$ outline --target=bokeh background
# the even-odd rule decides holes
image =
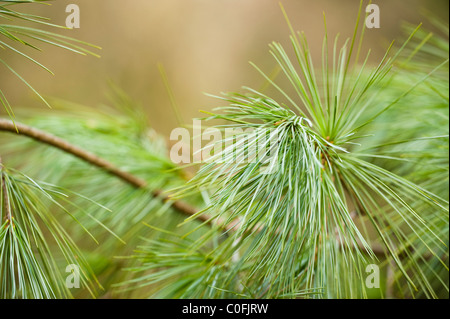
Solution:
[[[274,40],[288,45],[289,31],[277,0],[145,0],[55,0],[49,5],[26,5],[23,9],[39,15],[50,17],[53,23],[64,24],[68,14],[64,10],[69,3],[78,4],[81,12],[81,29],[59,30],[61,34],[72,36],[100,46],[100,58],[80,56],[54,47],[41,45],[43,52],[25,51],[55,72],[53,76],[19,56],[1,49],[0,53],[12,66],[44,96],[55,97],[86,105],[94,106],[107,103],[108,81],[112,81],[145,108],[151,125],[159,132],[167,135],[178,123],[170,106],[170,102],[156,64],[162,63],[167,72],[168,78],[184,120],[189,123],[192,117],[200,117],[199,109],[207,110],[219,105],[217,101],[204,95],[204,92],[215,94],[225,91],[237,91],[244,85],[258,88],[264,85],[264,81],[248,62],[252,61],[269,73],[276,66],[269,52],[268,44]],[[326,16],[330,39],[339,32],[342,38],[351,36],[360,0],[327,1],[323,0],[282,0],[283,4],[296,30],[303,30],[308,37],[313,56],[320,62],[323,33],[323,12]],[[376,62],[392,39],[406,39],[401,27],[403,20],[416,25],[423,21],[424,27],[434,30],[428,19],[438,18],[448,22],[448,0],[377,0],[381,13],[381,29],[366,29],[365,47],[372,49],[371,63]],[[21,106],[46,108],[32,92],[5,68],[0,66],[0,86],[15,109]]]

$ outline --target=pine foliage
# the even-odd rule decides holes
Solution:
[[[209,161],[200,165],[193,176],[170,160],[167,142],[149,126],[141,109],[119,89],[113,88],[112,105],[95,109],[58,100],[52,101],[55,110],[23,111],[19,121],[60,137],[93,153],[145,181],[144,188],[130,185],[105,171],[55,149],[17,135],[0,139],[1,151],[9,161],[1,166],[2,188],[0,242],[0,296],[4,298],[72,298],[72,293],[64,284],[64,266],[77,263],[83,271],[81,296],[179,298],[448,298],[448,85],[448,25],[436,23],[443,35],[434,35],[418,27],[404,26],[409,36],[401,45],[391,44],[378,64],[370,64],[370,51],[360,60],[363,37],[361,3],[353,36],[342,43],[337,37],[331,42],[325,29],[321,62],[313,61],[305,34],[294,30],[284,12],[291,33],[289,50],[277,42],[270,43],[270,52],[282,76],[275,80],[253,64],[270,88],[266,93],[245,87],[242,92],[216,95],[224,104],[202,119],[223,132],[231,128],[240,134],[216,141],[217,145],[228,145],[213,152]],[[80,53],[89,53],[75,44],[68,46],[67,38],[34,29],[20,29],[0,24],[0,34],[22,45],[29,45],[18,35],[68,48]],[[377,290],[366,286],[367,267],[373,264],[381,266],[383,283]],[[34,22],[42,20],[10,10],[8,2],[19,3],[24,1],[0,1],[0,17],[9,16]],[[198,209],[187,218],[174,203],[181,200]],[[262,145],[269,151],[261,157],[251,157]],[[11,116],[11,109],[1,91],[0,98]],[[71,229],[74,222],[83,232]],[[161,190],[172,199],[160,196]]]

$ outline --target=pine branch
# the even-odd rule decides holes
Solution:
[[[144,180],[120,169],[111,163],[100,157],[51,134],[24,124],[4,119],[0,119],[0,131],[7,132],[24,136],[31,138],[41,143],[49,145],[74,156],[103,170],[127,183],[137,188],[147,188],[147,182]],[[159,198],[164,202],[172,201],[171,207],[180,213],[189,216],[195,216],[195,219],[205,223],[212,224],[212,223],[225,232],[231,231],[235,231],[239,225],[239,221],[235,221],[228,223],[222,218],[214,218],[207,214],[198,214],[198,210],[187,203],[179,200],[175,201],[171,200],[169,196],[163,194],[164,190],[152,190],[152,197]],[[373,252],[377,255],[384,256],[384,252],[381,246],[372,247]],[[262,231],[262,227],[257,227],[251,231]]]
[[[95,155],[60,138],[48,133],[32,127],[19,123],[4,119],[0,119],[0,131],[8,132],[28,137],[61,150],[97,167],[117,177],[128,184],[138,188],[147,188],[147,182],[142,179],[120,169],[111,163]],[[172,206],[175,210],[185,215],[191,216],[197,213],[197,210],[185,202],[179,201],[173,201]],[[163,194],[163,190],[152,190],[152,196],[160,198],[163,202],[167,202],[170,200],[168,196]],[[198,216],[199,220],[206,222],[210,220],[210,217],[206,215]]]

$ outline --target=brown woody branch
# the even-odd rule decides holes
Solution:
[[[11,208],[9,202],[9,197],[7,192],[6,181],[3,172],[3,164],[1,156],[0,157],[0,177],[1,193],[3,194],[2,203],[3,201],[3,206],[5,210],[5,220],[11,222],[12,220]]]
[[[0,131],[10,132],[11,134],[26,136],[40,142],[59,149],[97,167],[117,177],[128,184],[138,188],[147,188],[147,182],[144,180],[118,168],[111,163],[97,156],[58,137],[38,129],[16,122],[14,123],[10,120],[0,119]],[[197,210],[185,202],[179,201],[173,201],[171,206],[177,211],[185,215],[191,216],[197,212]],[[159,190],[152,191],[152,196],[159,198],[164,202],[169,201],[169,197],[163,194],[163,191]],[[211,218],[207,215],[203,215],[198,217],[201,221],[207,221]]]

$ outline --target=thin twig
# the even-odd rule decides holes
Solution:
[[[4,173],[4,168],[1,156],[0,157],[0,177],[1,175],[0,181],[2,189],[3,199],[3,206],[5,210],[5,220],[9,221],[10,223],[12,220],[12,216],[11,209],[9,201],[9,198],[6,185],[6,181]]]
[[[26,136],[40,142],[54,147],[72,155],[101,169],[131,185],[137,188],[147,188],[148,186],[146,181],[118,168],[113,164],[97,156],[58,137],[43,131],[17,122],[13,123],[12,121],[4,119],[0,119],[0,131],[3,131],[18,135]],[[197,210],[193,207],[186,203],[181,201],[172,201],[171,206],[177,211],[185,215],[191,216],[197,213]],[[169,202],[170,200],[168,196],[163,194],[163,191],[159,190],[152,190],[152,196],[160,198],[164,202]],[[210,216],[206,215],[198,216],[198,219],[205,222],[209,220]]]

